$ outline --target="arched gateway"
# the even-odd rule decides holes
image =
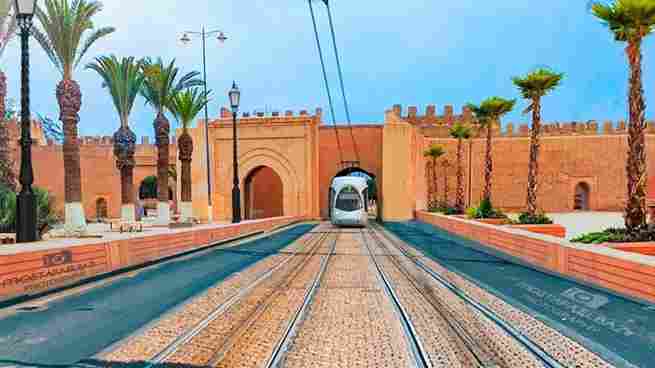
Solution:
[[[284,186],[279,176],[274,170],[267,166],[259,166],[251,171],[246,177],[244,184],[244,203],[245,219],[258,219],[284,216]]]

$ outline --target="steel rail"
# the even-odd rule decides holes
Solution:
[[[366,238],[364,231],[361,231],[362,238],[377,271],[379,278],[382,282],[385,292],[389,297],[394,307],[400,318],[401,323],[407,339],[410,344],[410,348],[417,366],[423,368],[432,368],[432,365],[427,353],[424,348],[412,322],[407,312],[404,308],[384,272],[381,268]]]
[[[240,338],[242,334],[253,326],[273,303],[275,298],[279,296],[283,285],[290,284],[296,279],[313,256],[317,255],[319,250],[323,244],[329,237],[329,235],[321,235],[319,240],[312,249],[313,253],[308,255],[300,262],[292,267],[292,268],[284,278],[273,287],[273,291],[262,298],[263,301],[256,310],[250,313],[244,322],[240,324],[228,338],[224,341],[223,346],[219,351],[215,353],[213,357],[207,365],[213,367],[218,366],[225,356]]]
[[[495,363],[488,355],[484,348],[480,346],[453,314],[446,308],[442,302],[435,297],[431,296],[420,286],[420,282],[416,276],[412,275],[408,269],[400,263],[400,260],[396,257],[404,255],[393,254],[389,253],[390,259],[399,272],[404,275],[407,280],[414,288],[436,311],[457,340],[455,343],[460,342],[463,344],[462,348],[469,351],[480,367],[496,367]],[[370,231],[371,236],[376,242],[379,245],[390,252],[389,248],[377,235],[374,229]]]
[[[216,308],[202,320],[193,327],[183,334],[179,336],[156,355],[148,361],[144,368],[152,368],[161,363],[178,351],[180,347],[187,343],[199,334],[210,324],[214,321],[233,305],[251,292],[255,288],[270,277],[277,271],[289,263],[294,257],[290,256],[279,264],[270,269],[248,285],[242,288],[223,303]],[[310,238],[305,242],[304,246],[320,244],[325,237],[324,234],[319,234]]]
[[[278,343],[267,363],[265,367],[270,368],[277,367],[280,363],[284,354],[288,349],[296,333],[301,321],[303,321],[309,307],[309,306],[313,301],[317,291],[320,286],[322,280],[330,258],[335,254],[336,244],[339,237],[338,231],[332,243],[331,249],[322,261],[320,270],[313,282],[311,287],[306,293],[304,299],[303,304],[296,313],[288,325],[282,338]]]
[[[400,245],[401,241],[394,238],[378,225],[373,225],[380,233],[404,255],[441,285],[452,292],[466,303],[470,305],[488,318],[517,341],[542,362],[547,368],[566,368],[562,364],[553,357],[540,346],[513,326],[505,321],[496,313],[489,308],[476,301],[470,297],[453,282],[433,270],[408,252]]]

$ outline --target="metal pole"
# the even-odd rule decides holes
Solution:
[[[205,118],[205,141],[206,155],[207,177],[207,183],[208,205],[210,207],[212,207],[212,201],[211,178],[210,158],[209,137],[209,127],[208,106],[206,103],[204,108]],[[202,28],[202,40],[203,60],[204,90],[205,96],[207,96],[207,77],[206,54],[206,33],[204,25]],[[211,218],[211,214],[207,215]]]
[[[237,112],[233,110],[233,166],[234,170],[233,177],[233,189],[232,193],[233,211],[233,223],[237,223],[241,222],[240,190],[239,185],[238,167],[237,146]]]
[[[16,241],[19,243],[32,242],[38,240],[37,229],[37,211],[36,198],[31,186],[34,181],[31,152],[32,141],[31,136],[31,121],[29,79],[29,38],[32,21],[30,17],[22,17],[19,21],[20,28],[21,48],[21,138],[20,142],[21,146],[21,163],[19,180],[21,184],[21,190],[18,196],[17,205],[16,228]]]

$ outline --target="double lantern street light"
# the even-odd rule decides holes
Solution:
[[[21,149],[21,162],[19,178],[21,189],[17,201],[16,226],[16,241],[20,243],[31,242],[38,240],[37,227],[37,208],[36,197],[32,187],[34,180],[31,151],[32,142],[31,135],[31,121],[29,79],[29,38],[32,26],[32,21],[36,7],[36,0],[15,0],[15,9],[18,26],[20,30],[21,48],[21,137],[20,141]]]
[[[219,43],[223,44],[228,39],[221,30],[206,31],[205,27],[203,26],[200,32],[189,31],[184,32],[179,41],[184,45],[189,45],[192,41],[192,36],[201,38],[202,43],[203,80],[205,96],[207,95],[207,74],[206,51],[206,42],[208,38],[215,36]],[[212,221],[213,204],[212,200],[211,177],[209,143],[209,125],[208,106],[205,104],[204,112],[205,116],[205,149],[206,157],[207,179],[208,212],[209,223]]]
[[[240,194],[238,173],[237,142],[237,132],[236,125],[237,117],[240,101],[240,92],[234,81],[232,89],[228,93],[233,116],[233,152],[234,184],[232,194],[232,210],[233,214],[232,219],[233,223],[237,223],[241,222],[241,215]],[[192,41],[192,36],[201,38],[202,42],[202,54],[204,90],[206,95],[208,90],[207,85],[206,43],[207,39],[214,36],[221,44],[225,42],[227,38],[222,30],[207,31],[203,25],[201,32],[196,32],[190,31],[184,32],[179,41],[185,45],[189,45]],[[212,198],[209,144],[209,125],[208,106],[205,105],[205,143],[207,176],[207,184],[209,212],[208,215],[211,220],[212,213]]]

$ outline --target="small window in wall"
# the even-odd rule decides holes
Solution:
[[[577,185],[575,189],[574,206],[574,210],[586,211],[590,211],[590,188],[588,184],[584,182],[582,182]]]
[[[106,199],[101,197],[96,200],[96,218],[98,221],[103,220],[108,218],[108,206],[107,201]]]

